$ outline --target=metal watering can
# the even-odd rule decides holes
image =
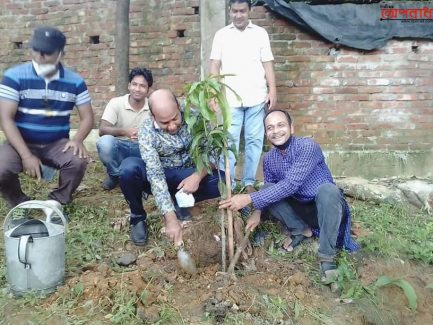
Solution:
[[[21,295],[27,292],[32,291],[42,294],[52,293],[58,285],[62,284],[64,280],[65,264],[65,239],[67,227],[67,222],[62,212],[60,203],[53,201],[38,201],[34,200],[24,202],[11,209],[5,219],[4,226],[5,253],[7,272],[6,276],[12,292],[17,295]],[[43,217],[46,220],[34,219],[27,217],[16,220],[17,211],[21,211],[27,215]],[[52,217],[62,221],[61,225],[52,223]],[[16,225],[17,222],[23,222]]]

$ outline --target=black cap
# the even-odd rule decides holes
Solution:
[[[65,35],[56,28],[47,26],[42,26],[44,27],[39,27],[34,30],[33,36],[31,42],[31,46],[33,50],[50,54],[54,53],[54,52],[63,50],[66,43],[66,39]]]

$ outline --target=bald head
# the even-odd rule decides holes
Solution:
[[[154,120],[162,130],[167,132],[171,134],[175,134],[180,129],[182,122],[182,118],[178,102],[173,92],[167,89],[160,89],[155,91],[150,95],[149,100],[149,105],[150,111]]]

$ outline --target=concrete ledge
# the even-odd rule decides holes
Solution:
[[[433,151],[357,151],[352,152],[325,152],[326,160],[334,176],[339,176],[362,177],[368,179],[397,176],[400,177],[406,177],[415,176],[423,178],[433,176]]]

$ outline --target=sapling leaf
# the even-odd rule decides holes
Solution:
[[[411,284],[407,281],[403,279],[399,279],[392,282],[396,285],[400,287],[403,291],[408,301],[410,307],[414,312],[417,308],[417,296],[415,291]]]
[[[211,88],[214,89],[215,93],[217,93],[221,92],[221,84],[219,84],[217,80],[214,78],[212,77],[208,79],[208,83]]]
[[[194,83],[193,83],[188,86],[187,87],[188,91],[188,95],[193,93],[200,84],[200,82],[196,82]]]
[[[212,114],[211,110],[207,107],[207,103],[208,101],[205,97],[205,92],[200,92],[199,97],[199,104],[200,112],[204,119],[207,120],[207,121],[211,119],[211,114]]]
[[[393,280],[389,278],[390,277],[384,275],[384,276],[379,277],[375,283],[375,287],[379,288],[390,285],[395,285],[401,288],[403,291],[408,301],[409,305],[410,308],[415,311],[417,308],[417,296],[415,291],[411,284],[407,281],[403,279],[399,279]]]
[[[381,276],[376,280],[375,285],[378,288],[388,285],[393,281],[388,277],[389,276],[384,275],[382,276]]]
[[[232,92],[235,96],[238,101],[242,102],[242,98],[236,93],[237,92],[232,89],[234,88],[232,88],[226,84],[222,82],[221,83],[221,84]]]

